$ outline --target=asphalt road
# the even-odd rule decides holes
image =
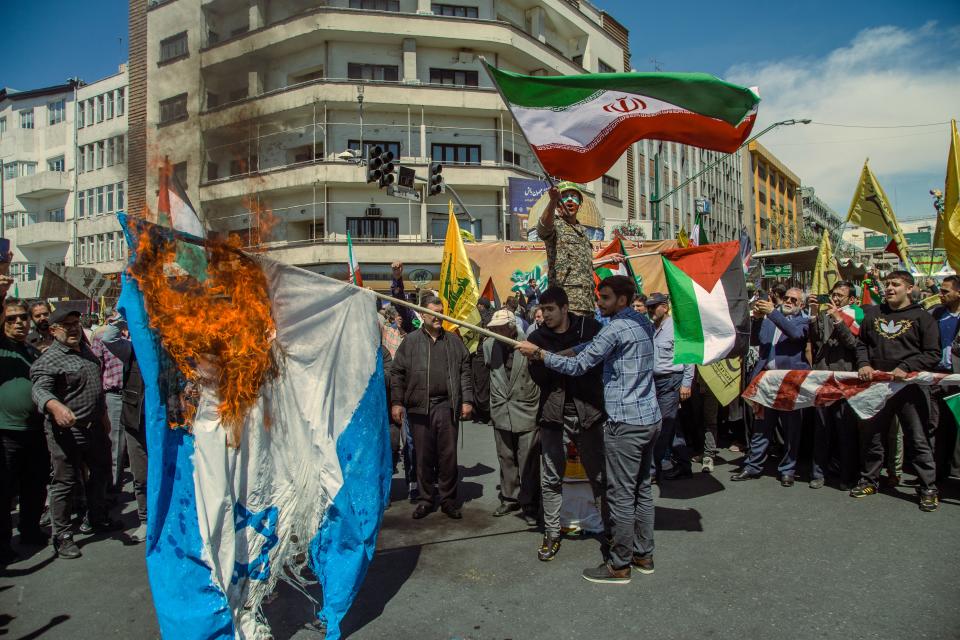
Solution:
[[[541,535],[515,517],[492,518],[489,514],[496,507],[498,472],[490,427],[466,425],[460,456],[464,520],[451,521],[438,511],[420,522],[411,520],[412,506],[400,499],[386,512],[377,554],[360,595],[344,623],[345,636],[355,639],[559,640],[581,638],[753,638],[813,639],[908,638],[955,639],[960,637],[960,542],[960,480],[944,485],[941,511],[931,514],[920,513],[910,487],[856,501],[833,487],[811,491],[804,482],[783,489],[772,475],[761,480],[734,484],[728,481],[731,465],[719,465],[716,473],[663,485],[657,496],[656,573],[647,577],[636,573],[630,585],[597,585],[581,580],[580,571],[601,561],[596,539],[567,539],[555,561],[541,564],[535,556]],[[142,555],[144,547],[119,540],[77,537],[85,556],[75,561],[56,560],[46,548],[0,572],[0,636],[12,639],[47,638],[139,639],[159,637]],[[314,612],[307,598],[283,585],[266,611],[278,639],[312,640],[323,636],[308,626]],[[125,504],[122,517],[133,527],[136,519],[131,503]],[[394,480],[398,499],[402,482]]]

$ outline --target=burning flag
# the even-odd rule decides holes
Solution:
[[[674,362],[678,364],[707,364],[745,354],[750,327],[747,294],[738,241],[667,251],[661,255],[673,310],[675,334],[675,349]]]
[[[348,230],[347,235],[348,263],[349,281],[354,285],[362,287],[363,285],[363,281],[359,265],[354,253],[350,232]]]
[[[302,572],[308,565],[322,589],[326,638],[340,638],[339,625],[359,589],[373,553],[390,482],[390,451],[378,322],[370,294],[301,269],[239,252],[236,243],[210,243],[206,281],[179,275],[170,277],[163,267],[177,255],[173,233],[151,224],[121,217],[132,253],[118,306],[125,315],[145,385],[145,427],[148,433],[148,532],[146,559],[159,626],[164,637],[191,639],[224,638],[258,639],[272,637],[260,605],[281,580],[305,586]]]
[[[581,183],[599,179],[635,141],[648,138],[676,142],[728,153],[736,151],[749,136],[754,123],[760,98],[754,90],[732,84],[704,73],[606,73],[563,76],[526,76],[502,70],[485,63],[487,70],[547,173]]]
[[[178,232],[202,239],[206,236],[205,229],[191,203],[182,185],[171,167],[169,161],[165,161],[160,171],[159,188],[157,208],[157,222],[162,226],[168,226]],[[201,247],[178,240],[175,263],[188,274],[201,281],[206,278],[207,265],[205,252]]]

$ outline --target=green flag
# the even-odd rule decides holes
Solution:
[[[960,429],[960,393],[944,397],[944,401],[950,409]]]

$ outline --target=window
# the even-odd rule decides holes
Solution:
[[[116,184],[116,205],[118,211],[124,209],[124,183],[122,182]]]
[[[431,10],[435,15],[472,18],[478,18],[478,8],[454,5],[432,3]]]
[[[448,216],[433,218],[430,225],[430,238],[435,242],[443,242],[446,236],[449,220]],[[472,223],[465,220],[460,221],[461,229],[468,231],[473,234],[475,238],[480,239],[482,236],[482,220],[477,219]]]
[[[95,214],[95,193],[94,189],[87,189],[86,192],[86,213],[87,217],[93,217]]]
[[[104,164],[105,148],[105,141],[99,141],[95,143],[95,168],[99,169],[103,168]]]
[[[94,116],[94,99],[92,98],[87,100],[86,101],[86,114],[85,118],[88,125],[93,125],[95,121]]]
[[[65,100],[60,100],[48,104],[47,107],[49,125],[54,125],[64,121],[65,119]]]
[[[57,157],[48,159],[47,164],[47,170],[50,171],[61,172],[65,171],[65,160],[63,155]]]
[[[371,148],[376,146],[380,146],[384,152],[389,151],[393,153],[395,160],[400,158],[401,147],[399,142],[364,140],[364,146],[362,152],[362,157],[365,158],[367,157]],[[360,144],[359,140],[348,140],[348,148],[352,150],[360,150]]]
[[[24,162],[22,161],[17,163],[18,167],[18,176],[22,177],[35,175],[36,171],[37,163],[35,162]]]
[[[162,124],[181,120],[187,118],[187,94],[184,93],[168,99],[160,101],[160,123]]]
[[[99,257],[99,261],[102,262],[107,259],[107,236],[112,234],[99,234],[99,249],[98,253]]]
[[[160,42],[160,55],[159,62],[162,63],[188,56],[188,47],[187,32],[185,31],[165,39]]]
[[[17,167],[17,162],[12,162],[10,163],[5,163],[3,166],[3,179],[8,180],[12,179],[16,177]]]
[[[0,119],[0,137],[2,137],[6,132],[7,126],[7,122],[5,117],[1,118]]]
[[[599,73],[615,73],[616,71],[612,66],[602,60],[598,58],[598,69]]]
[[[443,69],[430,68],[430,83],[435,84],[455,86],[478,86],[478,71]]]
[[[77,196],[78,210],[78,218],[83,218],[86,212],[85,201],[85,191],[79,191]]]
[[[79,238],[80,250],[80,263],[84,265],[87,261],[87,238]]]
[[[94,170],[94,163],[95,147],[93,144],[85,145],[86,165],[86,169],[88,172]]]
[[[114,138],[106,139],[106,166],[113,166],[114,162]]]
[[[104,213],[104,187],[98,187],[95,189],[96,197],[96,207],[95,212],[98,216]]]
[[[34,129],[34,119],[33,108],[21,111],[20,112],[20,129]]]
[[[374,81],[399,81],[399,67],[395,65],[383,65],[352,63],[348,63],[348,78],[352,79]]]
[[[106,212],[109,213],[115,211],[114,206],[114,195],[115,185],[112,184],[104,186],[106,198]]]
[[[399,233],[399,218],[351,217],[347,217],[347,228],[353,239],[398,239]]]
[[[37,279],[38,265],[35,263],[12,263],[10,266],[10,276],[19,282],[25,282]]]
[[[619,192],[619,180],[606,175],[602,176],[602,197],[618,200],[620,199]]]
[[[125,135],[120,135],[115,138],[115,160],[116,164],[122,164],[126,162],[125,153]]]
[[[96,122],[99,123],[104,120],[104,96],[100,95],[95,98],[96,102]]]
[[[509,164],[520,165],[520,154],[509,150],[504,148],[503,153],[503,162]]]
[[[124,114],[125,88],[119,88],[116,92],[116,116],[121,116]]]
[[[431,145],[431,156],[433,161],[447,163],[472,164],[480,164],[481,160],[481,147],[478,145],[466,145],[435,143]]]
[[[112,261],[116,259],[116,242],[114,233],[110,233],[108,236],[108,260]]]
[[[114,96],[113,92],[109,92],[105,94],[105,103],[106,119],[112,119],[114,116]]]
[[[84,113],[85,113],[84,107],[82,102],[78,102],[76,106],[77,113],[76,116],[77,128],[83,128],[85,125]]]
[[[349,8],[354,9],[400,12],[399,0],[349,0]]]
[[[123,232],[117,232],[117,239],[118,255],[119,259],[126,259],[126,254],[125,237]]]
[[[48,221],[53,222],[65,222],[65,209],[61,207],[49,210],[48,209],[47,216]]]

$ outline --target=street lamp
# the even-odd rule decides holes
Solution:
[[[738,151],[772,130],[781,126],[790,126],[798,124],[810,124],[812,119],[789,119],[776,122],[767,127],[741,144],[734,152],[723,156],[704,167],[698,172],[676,186],[670,191],[662,195],[658,194],[650,198],[652,209],[651,213],[655,220],[654,225],[655,234],[659,227],[659,207],[660,203],[679,191],[708,171],[735,155]],[[654,162],[659,163],[659,154]],[[658,188],[657,180],[653,188]]]

